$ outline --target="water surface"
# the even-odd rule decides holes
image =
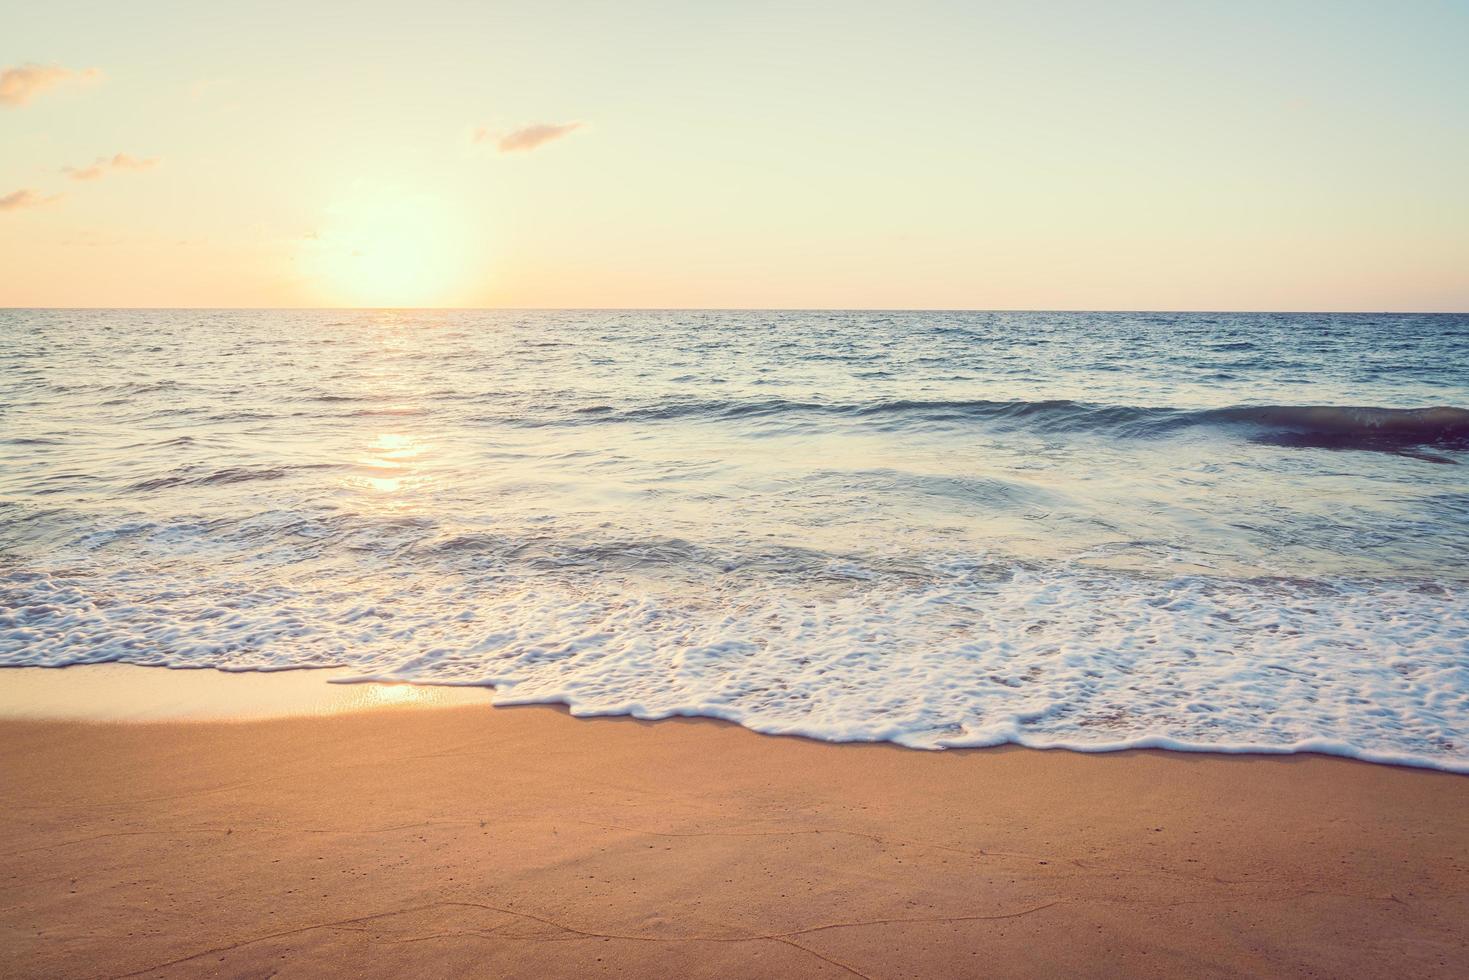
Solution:
[[[1013,742],[1101,749],[1132,745],[1321,751],[1469,769],[1469,358],[1469,318],[1458,316],[1191,314],[684,312],[0,311],[0,663],[18,666],[105,662],[257,669],[336,665],[362,677],[495,686],[499,702],[564,701],[580,713],[716,715],[764,731],[935,747]]]

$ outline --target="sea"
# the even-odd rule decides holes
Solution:
[[[493,687],[497,704],[562,703],[577,714],[724,718],[759,732],[938,749],[1006,744],[1102,751],[1135,747],[1233,752],[1316,752],[1469,773],[1469,315],[1047,312],[0,310],[0,665],[53,667],[104,662],[239,671],[348,667],[347,679]]]

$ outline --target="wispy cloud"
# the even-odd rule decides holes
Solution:
[[[118,153],[112,159],[110,164],[113,169],[146,170],[155,166],[160,162],[158,158],[137,158],[125,153]]]
[[[16,108],[27,103],[37,94],[67,81],[88,81],[100,78],[101,72],[97,69],[91,68],[78,71],[58,66],[28,64],[0,70],[0,105]]]
[[[130,170],[137,171],[151,169],[159,164],[159,158],[137,158],[125,153],[119,153],[110,158],[100,156],[92,164],[82,167],[63,167],[61,171],[75,180],[96,180],[111,170]]]
[[[63,195],[46,196],[32,189],[20,189],[0,197],[0,211],[13,211],[43,206],[59,199]]]
[[[532,125],[499,135],[483,127],[475,130],[473,136],[474,142],[496,141],[498,151],[502,153],[523,152],[533,150],[547,143],[563,137],[582,126],[579,121],[559,124],[545,123]]]

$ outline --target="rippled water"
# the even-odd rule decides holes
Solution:
[[[707,312],[0,311],[0,663],[53,665],[102,661],[250,669],[345,665],[368,677],[495,685],[499,702],[566,701],[579,713],[712,714],[764,730],[932,747],[994,743],[1303,749],[1469,770],[1469,467],[1469,316]]]

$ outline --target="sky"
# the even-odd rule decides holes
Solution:
[[[1328,310],[1469,310],[1469,1],[1211,2],[673,2],[229,2],[51,0],[9,8],[0,35],[0,306],[368,306]]]

